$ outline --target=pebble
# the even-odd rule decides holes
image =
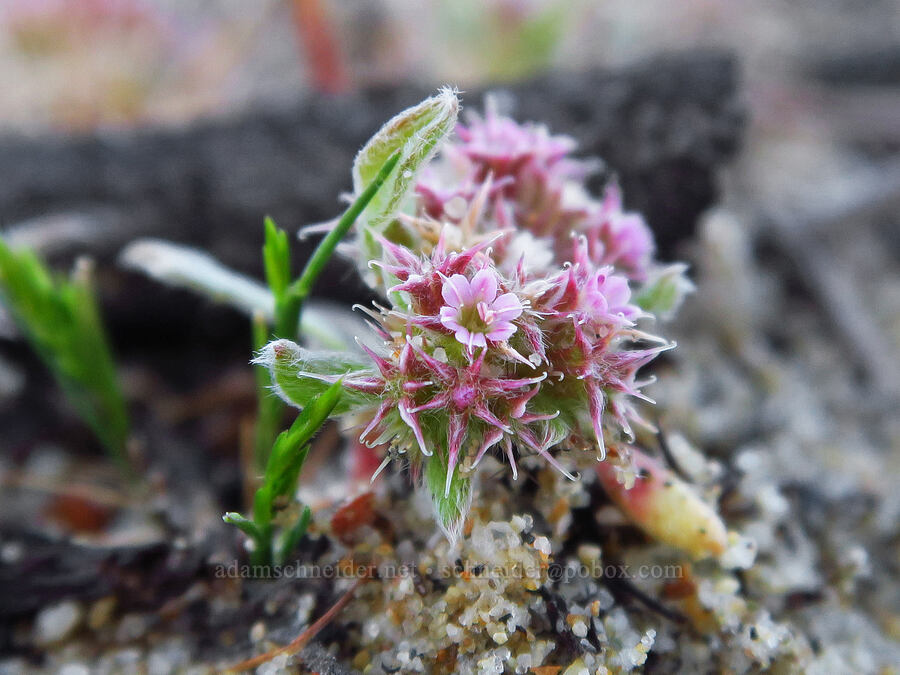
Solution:
[[[94,671],[98,675],[144,675],[145,672],[144,667],[145,659],[144,654],[140,649],[134,648],[124,648],[105,654],[99,661]]]
[[[191,657],[190,651],[184,641],[180,638],[172,638],[155,647],[149,655],[147,662],[147,675],[172,675],[183,672],[183,668],[187,665]]]
[[[574,662],[564,671],[563,675],[590,675],[589,669],[584,665],[583,661],[579,659]]]
[[[142,615],[138,614],[128,614],[123,616],[118,625],[116,631],[116,640],[120,642],[130,642],[141,638],[147,630],[148,623],[146,618]]]
[[[28,672],[28,668],[24,659],[16,658],[12,659],[8,659],[0,660],[0,675],[24,675]]]
[[[64,450],[55,444],[43,443],[35,447],[30,453],[24,468],[25,473],[45,479],[55,479],[63,477],[71,462],[70,458]]]
[[[18,541],[4,543],[0,548],[0,562],[9,565],[15,564],[21,560],[25,551],[24,545]]]
[[[82,620],[84,612],[80,604],[74,601],[65,601],[42,609],[35,620],[35,629],[34,642],[42,647],[58,643],[64,640],[74,632]]]
[[[108,623],[112,615],[116,605],[116,598],[113,596],[107,596],[96,601],[91,607],[88,613],[87,621],[90,628],[96,631]]]
[[[572,631],[574,635],[580,638],[586,637],[588,632],[588,628],[583,620],[576,620],[572,625]]]
[[[256,671],[257,675],[284,675],[288,672],[287,667],[290,656],[286,654],[280,654],[268,662],[258,667]]]
[[[266,627],[265,623],[261,621],[257,621],[251,628],[249,635],[251,642],[256,643],[261,642],[264,638],[266,634]]]
[[[58,672],[58,675],[90,675],[90,670],[86,665],[78,663],[70,663],[62,666]]]
[[[309,624],[316,602],[314,595],[308,592],[300,597],[297,604],[297,619],[300,624]]]
[[[591,544],[583,544],[578,547],[577,552],[577,557],[582,564],[589,567],[590,566],[597,561],[601,559],[602,551],[599,546]]]
[[[533,546],[539,551],[545,555],[549,556],[551,552],[551,546],[550,542],[548,538],[543,536],[539,536],[534,538]]]
[[[718,560],[724,569],[747,569],[751,567],[755,561],[757,552],[757,547],[756,543],[752,538],[739,535],[736,533],[729,533],[728,547]]]

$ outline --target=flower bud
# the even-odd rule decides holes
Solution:
[[[596,465],[596,470],[602,485],[609,496],[619,507],[628,518],[656,540],[683,550],[696,559],[721,555],[727,547],[728,537],[724,524],[718,514],[690,486],[649,456],[633,448],[633,462],[638,472],[634,485],[628,489],[618,481],[617,468],[610,462],[601,462]]]

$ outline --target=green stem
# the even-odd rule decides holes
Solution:
[[[254,548],[250,556],[251,565],[258,566],[271,565],[273,561],[272,552],[272,525],[268,525],[260,529],[260,535],[254,539]]]
[[[308,262],[300,278],[294,282],[288,292],[299,299],[301,304],[309,295],[318,277],[324,269],[340,240],[345,236],[356,220],[372,199],[400,159],[400,154],[398,151],[388,159],[373,180],[342,216],[337,225],[321,242]]]
[[[337,225],[319,244],[298,279],[285,288],[286,277],[289,273],[287,242],[283,233],[270,233],[273,247],[271,260],[267,259],[268,282],[275,296],[273,338],[296,339],[304,302],[337,246],[375,195],[400,159],[399,151],[388,159],[373,180],[341,217]],[[257,380],[259,406],[255,438],[254,453],[257,468],[263,471],[272,444],[276,438],[285,409],[284,403],[268,389],[265,371],[259,371],[260,375]],[[254,317],[254,348],[260,350],[268,340],[267,328],[262,318]],[[267,221],[266,226],[274,231],[275,223]],[[276,250],[285,258],[279,259]]]
[[[304,506],[302,513],[295,525],[288,531],[284,535],[276,562],[283,565],[289,560],[291,555],[299,542],[305,534],[308,528],[312,515],[309,506]]]
[[[261,472],[265,469],[269,454],[273,444],[280,430],[286,404],[270,389],[270,379],[268,373],[262,369],[256,369],[256,379],[258,407],[254,443],[254,459],[257,470]],[[253,332],[254,352],[262,349],[269,340],[269,329],[265,318],[260,312],[253,316]]]
[[[276,302],[274,335],[278,338],[296,339],[302,306],[302,299],[289,291],[280,302]]]

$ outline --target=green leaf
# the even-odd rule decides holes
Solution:
[[[343,390],[341,382],[335,382],[320,395],[311,401],[298,416],[290,428],[279,435],[269,456],[262,486],[258,489],[254,499],[254,521],[259,525],[268,524],[272,516],[272,504],[277,497],[291,496],[296,487],[297,478],[309,451],[308,443],[326,421],[340,400]]]
[[[291,278],[290,262],[290,252],[287,233],[276,226],[275,222],[268,215],[264,221],[265,239],[263,249],[263,256],[266,279],[270,289],[276,298],[282,295],[287,288]]]
[[[276,442],[276,449],[271,453],[266,471],[266,476],[272,475],[270,486],[273,496],[289,495],[295,490],[298,477],[309,451],[309,446],[299,446],[293,443],[290,438],[282,438],[288,433],[284,431]]]
[[[297,326],[300,319],[303,298],[290,287],[291,279],[291,267],[290,250],[287,233],[277,227],[271,217],[266,217],[265,222],[265,242],[263,248],[263,256],[267,282],[274,299],[274,326],[273,333],[274,337],[292,338],[296,337]]]
[[[367,228],[380,232],[391,220],[409,191],[421,166],[431,158],[442,140],[452,132],[455,126],[460,102],[452,89],[445,88],[436,95],[400,113],[386,123],[365,145],[356,156],[353,168],[354,191],[358,194],[370,183],[389,157],[399,152],[399,163],[386,179],[384,187],[364,211],[362,221]]]
[[[467,475],[463,475],[457,466],[451,479],[449,492],[446,488],[447,468],[447,460],[443,452],[436,452],[428,458],[425,473],[425,481],[432,498],[436,519],[439,525],[451,542],[455,542],[459,537],[471,504],[472,495],[471,480]]]
[[[635,299],[636,304],[643,310],[656,315],[663,319],[669,319],[677,311],[686,295],[694,290],[694,285],[686,276],[687,266],[681,263],[675,263],[655,272],[644,285]]]
[[[288,442],[294,445],[298,445],[307,443],[336,409],[345,392],[340,380],[330,386],[307,406],[303,410],[288,431]]]
[[[293,527],[284,534],[278,554],[278,564],[285,564],[288,560],[300,541],[306,533],[311,519],[311,511],[309,507],[305,506],[301,515]]]
[[[273,336],[291,338],[296,337],[296,330],[300,315],[302,300],[289,291],[291,279],[291,268],[290,251],[287,233],[277,227],[272,219],[268,217],[265,220],[265,242],[263,248],[263,256],[267,282],[274,298],[274,323]]]
[[[253,362],[269,369],[275,391],[287,402],[302,409],[306,408],[315,397],[323,393],[334,382],[342,376],[353,373],[371,373],[371,362],[352,353],[307,350],[288,340],[277,340],[265,346]],[[375,403],[376,397],[347,388],[344,392],[333,411],[333,415],[341,415],[357,408]]]
[[[49,271],[34,254],[28,251],[15,252],[0,239],[0,298],[6,305],[23,334],[51,372],[75,409],[105,447],[109,453],[126,471],[130,471],[126,450],[130,428],[125,401],[118,383],[117,374],[90,279],[90,265],[85,259],[79,262],[70,280],[54,280]]]
[[[223,515],[223,521],[229,524],[236,526],[248,536],[255,540],[259,538],[261,534],[253,521],[249,520],[240,514],[235,512],[229,512]]]
[[[269,455],[262,484],[253,495],[252,521],[236,513],[227,513],[223,520],[238,527],[254,540],[254,546],[252,557],[253,564],[272,564],[273,520],[276,502],[279,498],[292,497],[296,489],[298,477],[309,451],[309,443],[331,414],[343,394],[342,384],[339,380],[329,387],[319,396],[311,401],[297,417],[291,427],[279,434]],[[308,509],[305,509],[301,519],[285,536],[280,555],[282,557],[291,551],[302,536],[309,521]]]

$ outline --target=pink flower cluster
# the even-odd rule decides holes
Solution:
[[[491,449],[499,448],[517,476],[517,457],[536,454],[570,477],[556,453],[562,449],[588,452],[590,458],[604,459],[611,448],[619,458],[628,457],[634,424],[646,425],[638,408],[645,382],[637,378],[641,368],[671,344],[642,330],[639,323],[652,316],[638,303],[656,273],[651,232],[639,215],[623,211],[620,190],[613,183],[599,201],[583,185],[593,165],[569,157],[576,144],[537,125],[521,125],[490,110],[484,118],[474,117],[420,174],[414,209],[401,213],[385,231],[364,233],[381,248],[380,258],[367,261],[387,305],[366,311],[384,346],[367,350],[372,366],[314,376],[331,382],[342,376],[345,387],[352,392],[361,441],[371,446],[390,445],[387,461],[402,456],[430,488],[441,524],[452,533],[465,515],[471,471]]]
[[[568,136],[552,136],[544,126],[518,123],[497,113],[490,104],[484,117],[471,114],[468,126],[459,125],[456,139],[445,146],[439,159],[425,170],[415,189],[421,198],[424,214],[443,221],[458,222],[461,212],[455,207],[460,201],[470,203],[484,184],[490,182],[489,204],[478,225],[482,232],[502,230],[510,234],[496,246],[495,256],[501,263],[508,244],[518,233],[526,232],[538,238],[537,246],[546,246],[558,265],[570,260],[572,233],[583,234],[587,239],[592,260],[597,264],[610,265],[630,279],[644,281],[653,262],[654,244],[652,233],[640,214],[624,211],[620,189],[614,181],[608,185],[601,200],[594,199],[584,188],[585,179],[596,170],[597,162],[571,158],[577,144]]]
[[[493,446],[500,444],[516,475],[516,452],[534,452],[568,475],[550,451],[565,440],[568,447],[589,448],[602,459],[607,444],[632,437],[631,423],[643,423],[632,402],[643,397],[637,371],[668,345],[634,348],[637,341],[661,342],[637,330],[634,323],[644,314],[632,301],[629,280],[610,267],[592,263],[586,236],[575,237],[572,262],[551,275],[530,275],[521,264],[509,277],[497,270],[491,246],[502,234],[461,250],[450,250],[447,243],[453,226],[448,224],[428,256],[382,238],[383,259],[374,263],[385,276],[397,282],[387,290],[392,306],[369,313],[387,347],[381,354],[367,349],[377,370],[346,376],[345,385],[378,401],[362,430],[361,440],[375,446],[389,441],[408,457],[414,473],[426,462],[443,462],[443,492],[447,496],[463,458],[469,472]]]

